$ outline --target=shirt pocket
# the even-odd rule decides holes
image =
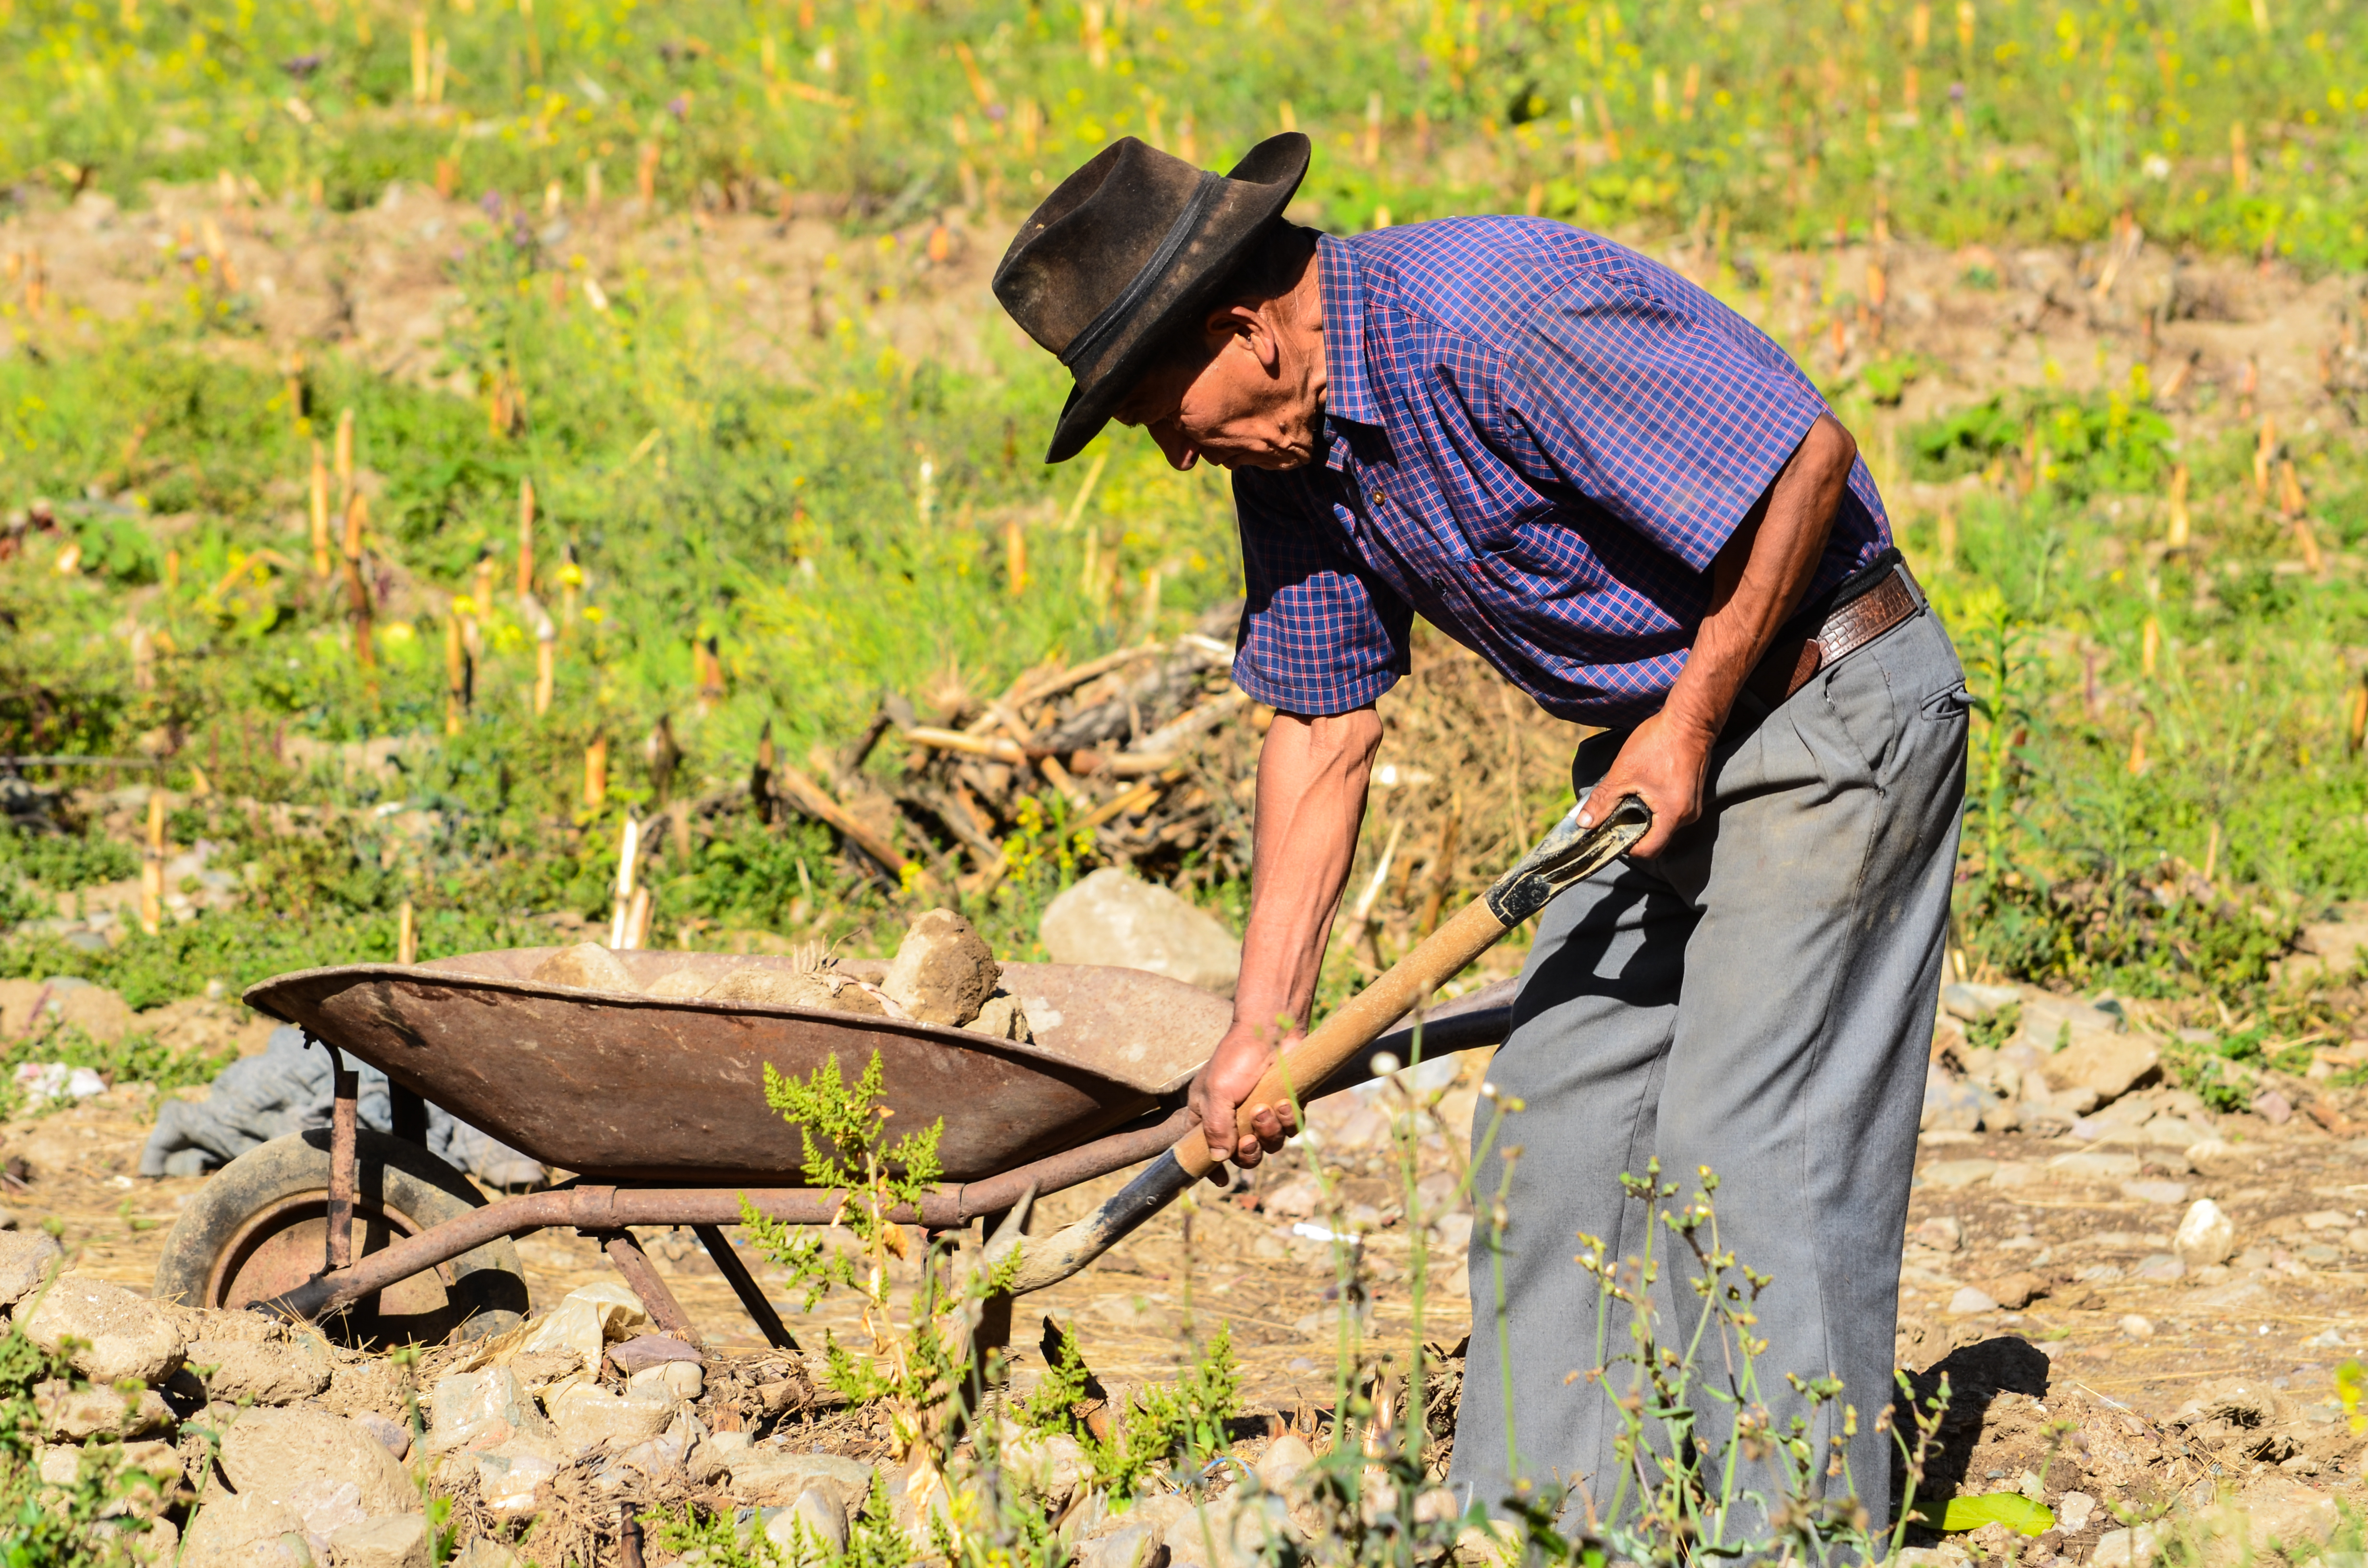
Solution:
[[[1555,569],[1557,536],[1573,543],[1577,540],[1554,522],[1554,508],[1543,499],[1525,503],[1490,505],[1457,514],[1452,523],[1471,560],[1497,558],[1517,568]]]

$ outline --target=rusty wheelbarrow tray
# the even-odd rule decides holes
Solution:
[[[527,979],[552,948],[469,954],[419,965],[359,965],[300,971],[258,983],[245,997],[256,1010],[299,1027],[331,1051],[337,1069],[325,1199],[307,1210],[323,1233],[316,1268],[287,1247],[248,1253],[273,1261],[228,1284],[215,1265],[216,1305],[261,1304],[305,1320],[334,1315],[495,1244],[558,1225],[595,1236],[663,1330],[689,1335],[692,1326],[632,1237],[632,1226],[690,1226],[772,1345],[794,1343],[721,1229],[742,1219],[742,1199],[776,1221],[829,1223],[842,1195],[802,1185],[799,1137],[763,1099],[764,1066],[802,1077],[836,1057],[850,1077],[879,1052],[886,1103],[905,1129],[942,1120],[943,1181],[901,1221],[945,1232],[1159,1155],[1190,1127],[1182,1093],[1230,1021],[1230,1005],[1211,994],[1140,971],[1056,965],[1007,964],[1004,986],[1020,1000],[1036,1039],[1026,1043],[879,1017],[551,986]],[[393,1090],[395,1136],[420,1140],[429,1101],[574,1177],[552,1190],[503,1198],[422,1227],[394,1214],[357,1212],[358,1080],[344,1054],[386,1072]],[[1509,986],[1494,987],[1432,1011],[1423,1042],[1428,1055],[1501,1041],[1509,1024]],[[616,954],[641,987],[684,968],[720,974],[766,959],[632,950]],[[1382,1038],[1315,1096],[1354,1084],[1375,1051],[1407,1052],[1407,1030]],[[354,1256],[357,1227],[378,1250]]]

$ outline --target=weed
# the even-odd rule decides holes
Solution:
[[[46,1483],[37,1460],[49,1419],[35,1403],[35,1387],[48,1382],[84,1391],[91,1385],[59,1354],[53,1354],[28,1338],[19,1325],[0,1337],[0,1561],[14,1568],[112,1568],[131,1562],[129,1540],[151,1528],[145,1517],[129,1506],[142,1490],[153,1492],[154,1484],[125,1465],[121,1441],[99,1437],[83,1444],[75,1475],[70,1482]],[[126,1393],[127,1408],[135,1403],[134,1393]]]

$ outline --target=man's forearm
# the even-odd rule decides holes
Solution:
[[[1735,700],[1783,621],[1791,615],[1816,571],[1857,450],[1848,432],[1828,415],[1816,420],[1759,506],[1738,529],[1713,566],[1713,602],[1664,708],[1674,722],[1714,738],[1723,727]]]
[[[1307,1023],[1328,932],[1349,875],[1361,823],[1372,761],[1382,733],[1378,715],[1369,707],[1348,714],[1310,719],[1278,713],[1262,746],[1257,778],[1252,904],[1235,1001],[1235,1027],[1273,1040]]]
[[[1857,451],[1852,438],[1829,415],[1818,417],[1783,468],[1713,562],[1711,604],[1662,709],[1638,724],[1595,790],[1608,802],[1634,794],[1652,812],[1653,824],[1630,853],[1645,860],[1661,855],[1676,832],[1699,817],[1708,760],[1739,692],[1815,575]],[[1581,810],[1580,825],[1593,826],[1597,815],[1590,806]]]

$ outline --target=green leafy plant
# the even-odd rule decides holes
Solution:
[[[1996,464],[2021,463],[2029,486],[2046,485],[2074,499],[2102,492],[2144,493],[2157,489],[2169,469],[2174,440],[2171,426],[2136,389],[2116,389],[2087,396],[2044,393],[2001,394],[1919,426],[1909,439],[1919,477],[1946,482]]]
[[[154,1483],[125,1463],[121,1441],[97,1437],[85,1443],[74,1480],[53,1484],[42,1481],[36,1460],[48,1422],[33,1398],[36,1385],[60,1381],[77,1391],[92,1386],[60,1355],[51,1353],[13,1326],[0,1340],[0,1563],[9,1568],[114,1568],[131,1562],[130,1540],[149,1531],[148,1519],[130,1506],[142,1493],[154,1493]]]
[[[854,1084],[845,1082],[835,1055],[803,1081],[766,1068],[767,1102],[799,1130],[807,1184],[843,1195],[837,1212],[825,1231],[814,1232],[770,1221],[744,1199],[743,1219],[757,1244],[804,1291],[808,1308],[833,1289],[852,1290],[861,1299],[870,1345],[860,1352],[825,1338],[826,1379],[852,1403],[878,1402],[885,1410],[898,1455],[932,1465],[939,1462],[969,1376],[980,1301],[1018,1271],[1017,1256],[951,1291],[942,1287],[934,1257],[920,1258],[920,1286],[901,1323],[893,1301],[890,1264],[912,1260],[911,1244],[897,1212],[915,1210],[939,1174],[937,1147],[943,1123],[889,1140],[882,1062],[876,1051]],[[838,1249],[832,1233],[843,1233],[852,1244]]]

